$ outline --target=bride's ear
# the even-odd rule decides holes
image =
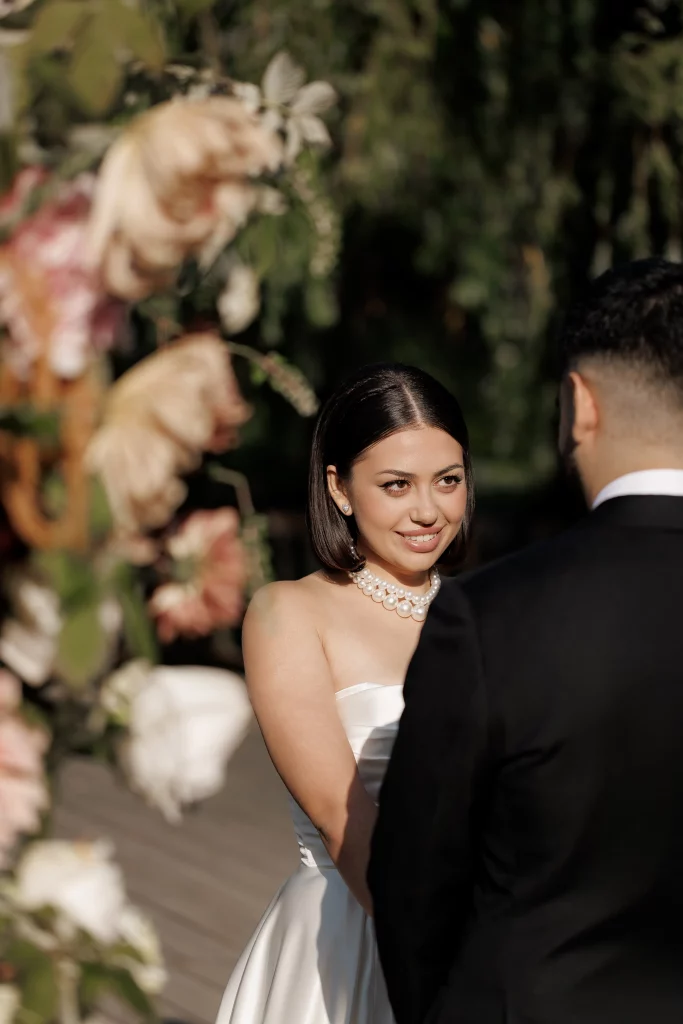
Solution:
[[[347,515],[351,514],[351,506],[347,496],[341,479],[337,471],[336,467],[331,465],[327,467],[326,474],[328,490],[332,499],[343,514]]]

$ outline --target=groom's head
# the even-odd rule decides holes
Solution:
[[[683,468],[683,266],[657,257],[636,262],[607,272],[595,282],[585,300],[569,313],[562,336],[563,379],[561,389],[560,447],[578,471],[590,502],[609,481],[626,473],[649,468]]]

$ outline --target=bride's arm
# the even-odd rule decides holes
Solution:
[[[313,617],[310,596],[297,584],[279,583],[263,588],[253,599],[244,622],[243,643],[247,683],[252,704],[273,763],[293,797],[316,826],[330,855],[352,893],[368,913],[372,910],[366,879],[370,842],[376,817],[376,807],[359,778],[355,759],[338,715],[332,678]]]

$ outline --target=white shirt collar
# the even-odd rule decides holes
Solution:
[[[604,502],[613,498],[634,495],[661,495],[683,497],[683,470],[677,469],[653,469],[630,473],[613,480],[600,491],[593,503],[592,508],[594,509]]]

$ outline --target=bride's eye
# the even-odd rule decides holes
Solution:
[[[409,486],[409,482],[406,480],[396,479],[382,485],[382,489],[389,494],[399,495],[405,493],[405,491]]]
[[[462,481],[462,476],[458,475],[449,475],[442,478],[439,482],[440,486],[447,490],[454,490]]]

